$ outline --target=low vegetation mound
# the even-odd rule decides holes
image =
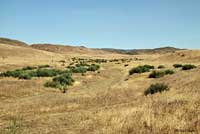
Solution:
[[[159,78],[164,76],[165,75],[174,74],[174,71],[172,70],[167,69],[169,70],[159,71],[153,71],[153,72],[149,74],[149,78]]]
[[[149,88],[148,88],[144,91],[144,95],[146,96],[150,94],[154,94],[160,92],[160,93],[164,91],[168,91],[169,89],[168,85],[167,85],[163,83],[157,83],[155,84],[151,84]]]
[[[194,66],[196,65],[186,64],[182,66],[182,70],[188,70],[196,68],[196,66]]]
[[[182,68],[182,70],[188,70],[196,68],[196,66],[191,64],[184,64],[186,65],[178,64],[174,64],[173,66],[176,68]]]
[[[1,75],[0,76],[5,77],[13,77],[21,79],[31,79],[33,77],[51,77],[56,76],[65,72],[65,71],[63,72],[62,70],[54,69],[41,69],[45,67],[43,66],[35,67],[26,66],[28,67],[25,67],[21,69],[17,69],[12,71],[8,71],[1,73]],[[47,66],[45,65],[46,68]]]
[[[72,77],[72,74],[70,73],[67,73],[63,74],[59,76],[54,77],[52,80],[53,81],[48,81],[43,85],[46,87],[58,88],[59,89],[63,92],[65,93],[67,89],[67,87],[73,84],[74,80]]]
[[[90,65],[87,69],[87,71],[96,71],[100,69],[100,66],[95,64]]]
[[[151,70],[149,69],[154,69],[154,66],[148,65],[142,65],[144,66],[139,66],[131,69],[130,71],[129,69],[129,75],[131,75],[135,73],[141,73],[148,72]]]
[[[87,72],[87,68],[83,66],[78,66],[80,67],[71,68],[71,71],[74,73],[82,73],[82,74]]]

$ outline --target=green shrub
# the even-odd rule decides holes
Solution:
[[[72,78],[72,75],[69,73],[65,73],[67,74],[63,74],[59,76],[53,78],[53,81],[60,84],[61,86],[72,85],[74,81]]]
[[[27,73],[32,77],[38,77],[37,72],[38,71],[31,71]]]
[[[174,64],[173,66],[176,68],[178,68],[182,67],[182,64]]]
[[[101,67],[99,65],[93,64],[91,65],[87,68],[87,71],[95,71],[99,69]]]
[[[36,71],[37,77],[50,77],[55,76],[63,73],[62,72],[61,70],[53,69],[39,69],[37,70]],[[34,74],[35,74],[35,73],[34,72]]]
[[[158,68],[159,69],[165,68],[165,66],[163,65],[159,65]]]
[[[167,69],[167,70],[164,71],[164,72],[166,75],[170,74],[174,74],[174,71],[172,70]]]
[[[151,84],[150,87],[145,90],[144,95],[146,96],[150,94],[154,94],[155,93],[160,92],[160,93],[164,91],[168,91],[169,89],[168,85],[167,85],[163,83],[157,83],[155,84]]]
[[[131,69],[130,71],[129,69],[129,75],[131,75],[135,73],[140,73],[149,72],[151,68],[152,70],[154,67],[155,66],[147,65],[142,65],[144,66],[139,66]]]
[[[43,85],[46,87],[59,88],[59,83],[57,83],[53,81],[48,81]]]
[[[59,89],[64,93],[65,93],[67,89],[67,85],[68,86],[72,85],[74,81],[72,77],[72,74],[70,73],[67,73],[63,74],[59,76],[54,77],[52,81],[48,81],[43,85],[46,87],[58,88]]]
[[[74,73],[86,73],[87,72],[87,68],[83,67],[85,66],[81,66],[79,67],[73,68],[70,70]]]
[[[182,66],[182,70],[189,70],[197,67],[195,65],[187,64]]]
[[[149,78],[159,78],[164,76],[165,74],[165,72],[161,71],[153,71],[153,72],[149,74]]]
[[[25,72],[21,70],[14,70],[12,71],[7,71],[3,73],[2,72],[2,76],[7,77],[19,77],[19,75],[20,75]]]
[[[167,69],[169,70],[159,71],[153,71],[153,72],[149,74],[149,78],[159,78],[164,76],[165,75],[174,74],[174,71],[172,70]]]
[[[154,69],[154,66],[150,65],[144,65],[143,67],[151,69]]]
[[[29,80],[33,77],[29,74],[27,73],[23,73],[21,74],[20,74],[18,78],[20,79],[24,79]]]

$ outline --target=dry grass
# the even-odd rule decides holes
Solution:
[[[200,72],[199,63],[195,58],[185,61],[173,58],[171,62],[164,60],[159,60],[160,55],[154,55],[150,56],[144,55],[137,57],[145,59],[140,61],[132,61],[127,68],[122,64],[107,63],[101,65],[101,69],[99,74],[90,72],[83,76],[76,74],[74,77],[76,81],[74,85],[64,95],[55,89],[47,88],[43,87],[43,83],[47,78],[35,78],[31,80],[20,80],[13,78],[0,78],[0,133],[33,134],[57,133],[62,134],[117,134],[144,134],[148,133],[155,134],[167,134],[171,133],[184,134],[191,134],[200,133]],[[70,56],[24,48],[28,52],[25,58],[19,53],[15,56],[9,55],[4,59],[0,59],[0,71],[14,69],[22,66],[29,65],[47,64],[62,68],[61,64],[55,61],[66,60],[68,65]],[[173,63],[193,63],[194,59],[194,64],[198,66],[196,69],[184,71],[175,68],[175,74],[156,79],[147,79],[149,73],[139,74],[128,76],[129,69],[138,65],[147,64],[157,66],[161,64],[168,68],[173,69]],[[151,83],[164,82],[170,85],[170,91],[156,94],[148,96],[144,96],[144,91]],[[117,58],[128,57],[123,55],[108,54],[99,56],[105,58]],[[29,51],[34,51],[35,55],[41,54],[39,60],[35,57],[29,56]],[[1,45],[0,50],[5,52],[0,56],[4,56],[10,51]],[[55,60],[51,62],[49,55],[53,56]],[[12,47],[12,49],[22,49],[19,47]],[[129,58],[135,58],[135,56],[129,56]],[[89,57],[93,55],[83,55]],[[198,57],[197,51],[195,54]],[[75,56],[79,54],[74,54]]]

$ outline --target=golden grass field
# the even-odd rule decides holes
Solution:
[[[57,61],[62,60],[66,60],[65,67],[69,64],[72,57],[115,59],[126,58],[140,58],[144,60],[134,60],[128,63],[129,67],[124,67],[124,63],[117,64],[108,62],[101,64],[100,73],[90,72],[83,76],[79,74],[74,75],[75,81],[74,85],[69,87],[69,90],[64,94],[57,89],[44,87],[43,84],[48,78],[34,78],[30,80],[20,80],[16,78],[0,77],[0,133],[3,134],[200,134],[200,50],[183,50],[173,53],[145,55],[127,55],[108,53],[89,52],[80,54],[75,52],[71,53],[56,53],[39,50],[27,47],[17,46],[13,46],[5,44],[0,44],[0,72],[15,69],[29,65],[39,65],[48,64],[56,68],[65,68]],[[128,75],[129,70],[133,67],[144,64],[155,65],[153,66],[164,65],[167,69],[172,69],[176,72],[171,75],[167,75],[161,78],[155,79],[148,79],[149,72],[141,74]],[[144,91],[151,83],[162,82],[169,84],[170,90],[168,91],[147,96],[144,96]],[[173,68],[174,63],[188,64],[186,63],[195,64],[197,68],[185,71]]]

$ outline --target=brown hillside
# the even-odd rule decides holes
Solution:
[[[66,46],[62,45],[48,44],[32,44],[31,47],[36,49],[43,50],[51,52],[59,53],[64,54],[68,54],[72,53],[72,54],[76,53],[83,54],[98,54],[109,53],[102,50],[96,50],[84,47],[74,46]]]
[[[192,62],[190,63],[196,62],[200,62],[200,50],[181,50],[183,51],[178,51],[174,53],[164,54],[166,55],[161,55],[159,58],[159,60],[162,60],[170,62],[178,62],[176,61],[183,62]]]
[[[18,46],[29,47],[27,46],[29,45],[24,42],[16,40],[5,38],[0,38],[0,42],[1,44],[5,44],[14,46]]]
[[[64,56],[62,55],[50,52],[39,50],[34,49],[30,47],[16,46],[11,45],[3,44],[0,43],[0,68],[9,68],[16,65],[18,66],[22,66],[25,64],[37,64],[48,63],[52,61],[53,60],[58,60],[62,58],[64,58]]]

